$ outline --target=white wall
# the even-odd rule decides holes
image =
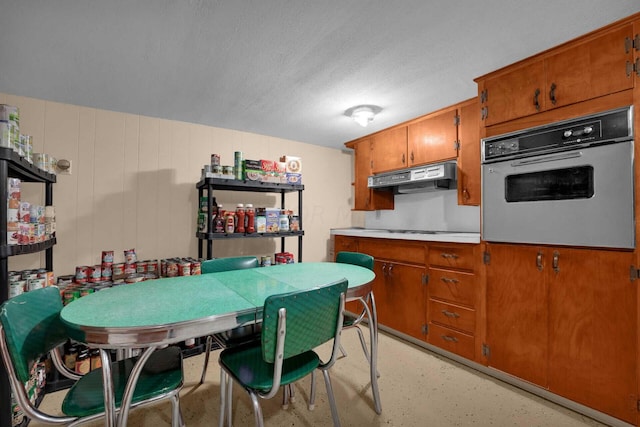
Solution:
[[[233,151],[243,151],[245,158],[275,160],[285,154],[302,157],[303,167],[303,218],[305,234],[303,241],[303,261],[319,261],[327,258],[331,228],[352,226],[352,155],[348,152],[287,140],[231,130],[58,103],[0,93],[0,102],[20,107],[20,131],[34,137],[34,152],[43,152],[72,162],[72,175],[58,175],[54,190],[57,224],[57,244],[54,248],[54,270],[57,275],[74,274],[76,265],[93,265],[99,263],[102,250],[115,250],[115,262],[123,261],[123,250],[134,248],[140,259],[197,256],[196,222],[197,218],[197,184],[203,164],[209,163],[211,153],[221,154],[222,164],[233,165]],[[231,239],[214,242],[214,257],[240,254],[267,255],[280,251],[280,239]],[[271,207],[280,206],[279,194],[219,192],[215,198],[226,207],[233,207],[239,202]],[[39,267],[45,263],[43,253],[10,257],[9,268],[15,270]],[[22,200],[44,204],[42,185],[23,184]],[[297,238],[286,238],[287,250],[297,254]],[[296,193],[287,196],[288,205],[297,210]]]
[[[449,231],[480,232],[480,209],[476,206],[458,206],[457,201],[457,190],[443,190],[439,191],[411,194],[395,195],[395,210],[384,210],[365,213],[365,224],[366,228],[419,230],[436,231]]]

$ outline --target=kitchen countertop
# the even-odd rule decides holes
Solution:
[[[351,228],[331,229],[331,235],[339,235],[359,237],[368,237],[390,239],[443,242],[460,243],[480,243],[480,233],[468,232],[440,231],[410,230],[397,230],[356,228]]]

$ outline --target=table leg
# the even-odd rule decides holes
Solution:
[[[157,348],[157,346],[152,346],[145,349],[136,362],[128,379],[124,392],[121,404],[117,423],[118,427],[126,427],[132,399],[138,379],[146,362],[151,355]]]
[[[116,425],[116,415],[115,400],[113,386],[113,380],[111,370],[111,360],[109,350],[100,349],[100,354],[102,366],[103,384],[103,389],[105,413],[105,427],[112,427]]]
[[[374,295],[371,291],[369,295],[370,308],[366,303],[365,308],[369,320],[370,338],[371,343],[370,372],[373,397],[374,398],[375,410],[377,414],[381,414],[382,410],[379,389],[377,379],[377,365],[378,343],[378,334],[377,313]]]

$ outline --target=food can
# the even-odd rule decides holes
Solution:
[[[191,274],[191,262],[187,260],[181,260],[177,265],[178,271],[178,275],[181,276],[190,276]]]
[[[201,275],[201,262],[199,261],[191,261],[191,269],[190,273],[192,276],[195,275]]]
[[[86,281],[88,277],[88,266],[77,266],[76,268],[76,272],[75,276],[76,282],[81,281]]]
[[[132,283],[137,283],[146,280],[146,276],[143,274],[134,273],[136,274],[131,274],[126,276],[125,279],[125,283],[131,284]]]
[[[220,155],[218,154],[211,154],[211,161],[210,165],[213,167],[216,166],[220,166]]]
[[[9,283],[12,283],[21,279],[22,277],[22,276],[21,272],[15,271],[10,271],[8,274],[8,279]]]
[[[244,179],[243,178],[243,169],[242,165],[243,159],[243,153],[240,151],[235,151],[234,154],[234,163],[235,179],[240,180]]]
[[[9,290],[9,298],[11,298],[17,296],[21,294],[25,291],[26,281],[24,280],[17,280],[19,281],[12,282],[10,283]]]
[[[147,260],[147,272],[153,274],[158,275],[158,261],[156,260]]]
[[[114,251],[110,250],[106,251],[102,251],[102,263],[113,263],[114,261]]]
[[[124,250],[124,255],[125,263],[128,264],[132,264],[136,262],[137,260],[135,249]]]
[[[234,175],[234,167],[232,166],[223,166],[222,169],[222,174],[229,178],[232,178]]]
[[[89,266],[87,270],[87,277],[89,282],[93,283],[98,282],[101,280],[102,274],[102,270],[101,265],[95,265],[93,266]]]
[[[135,274],[137,271],[137,267],[136,263],[125,263],[124,266],[124,275],[126,276],[131,274]]]
[[[101,266],[102,273],[101,275],[103,279],[110,279],[113,275],[113,264],[111,263],[103,262]]]
[[[167,260],[166,265],[166,277],[174,277],[178,276],[178,263],[174,260]]]
[[[271,266],[271,257],[269,256],[262,256],[261,259],[261,265],[262,267],[266,267]]]
[[[125,265],[124,263],[117,263],[112,265],[112,277],[115,278],[120,278],[124,277],[125,273],[124,271]]]
[[[46,279],[44,278],[36,278],[32,279],[27,280],[27,286],[29,291],[31,291],[44,288],[46,285]]]
[[[137,261],[136,266],[136,272],[142,274],[146,273],[147,271],[147,262],[145,261]]]

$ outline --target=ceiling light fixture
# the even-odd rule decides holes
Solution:
[[[349,117],[350,117],[357,123],[363,127],[366,127],[382,109],[381,107],[373,105],[361,105],[353,107],[346,110],[344,114]]]

